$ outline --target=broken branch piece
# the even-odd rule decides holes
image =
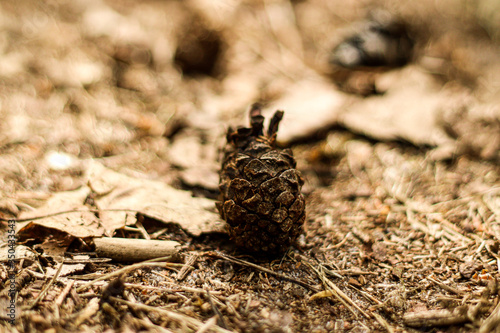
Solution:
[[[180,246],[180,243],[174,241],[158,240],[131,239],[125,238],[95,238],[94,242],[98,256],[110,258],[116,261],[125,262],[137,262],[156,258],[169,256],[177,253]]]

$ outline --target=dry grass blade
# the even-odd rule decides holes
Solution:
[[[208,299],[213,311],[216,315],[218,319],[217,322],[218,325],[226,329],[227,329],[227,325],[222,315],[222,314],[216,305],[213,298],[210,293],[208,289],[207,288],[206,292]]]
[[[351,298],[350,298],[331,281],[327,278],[325,274],[322,270],[322,265],[319,270],[307,262],[307,265],[313,270],[314,270],[327,289],[329,291],[345,306],[346,306],[355,317],[358,318],[358,314],[354,311],[353,307],[359,311],[364,316],[369,319],[371,317],[357,305],[354,302]]]
[[[133,270],[144,267],[165,267],[167,263],[158,263],[154,261],[167,261],[172,259],[172,256],[164,257],[155,259],[139,263],[124,267],[118,270],[105,275],[100,277],[85,284],[76,289],[76,292],[80,292],[86,288],[96,283],[96,282],[106,280],[124,273],[127,273]]]
[[[92,317],[99,309],[99,299],[100,298],[96,297],[89,301],[87,305],[82,311],[78,313],[76,318],[74,322],[75,326],[77,327],[84,323],[84,322]]]
[[[59,309],[63,303],[74,284],[75,282],[75,280],[71,280],[65,287],[62,291],[60,295],[56,299],[54,308],[56,315],[56,317],[59,317]]]
[[[498,327],[500,327],[500,303],[497,304],[497,305],[490,315],[481,325],[479,331],[479,333],[485,333],[498,331]]]
[[[210,256],[216,257],[222,259],[241,265],[251,267],[282,279],[299,285],[305,288],[315,292],[320,292],[317,288],[306,283],[302,281],[286,275],[279,273],[273,271],[263,267],[256,264],[251,263],[247,261],[219,253],[213,252],[207,252],[206,254]]]
[[[178,281],[182,281],[194,267],[193,266],[196,262],[199,256],[199,254],[197,253],[193,253],[195,254],[190,255],[186,261],[184,265],[178,273],[176,277],[177,282]]]
[[[64,262],[63,260],[59,266],[56,272],[50,281],[31,305],[27,307],[27,310],[30,310],[34,308],[45,296],[48,290],[57,278],[59,275],[63,266]]]
[[[127,305],[132,309],[139,310],[147,312],[155,312],[167,318],[180,324],[185,324],[191,329],[199,330],[203,327],[204,323],[197,319],[180,313],[168,310],[150,306],[138,303],[135,303],[118,298],[114,297],[110,297],[110,300]],[[228,333],[233,332],[215,325],[211,327],[210,326],[209,330],[222,333]]]
[[[452,293],[459,295],[463,295],[464,293],[464,292],[455,288],[449,286],[430,277],[426,277],[426,279],[437,285],[443,289]]]
[[[217,320],[217,316],[214,316],[205,322],[196,332],[197,333],[202,333],[206,332],[214,326],[216,325]]]
[[[375,312],[372,313],[375,318],[381,325],[383,327],[390,333],[394,333],[395,331],[393,327],[389,325],[389,324],[382,316]]]
[[[453,311],[445,310],[434,310],[424,311],[416,313],[408,313],[403,316],[403,322],[407,325],[411,327],[423,327],[446,326],[459,324],[471,321],[470,320],[467,315],[467,306],[457,308]]]

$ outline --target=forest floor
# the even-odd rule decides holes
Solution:
[[[5,0],[0,3],[0,277],[0,331],[25,332],[136,331],[171,332],[500,332],[500,42],[500,27],[495,2],[422,1],[417,4],[386,0],[335,2],[327,0],[294,1],[244,0],[135,1],[127,0]],[[248,125],[248,110],[255,101],[263,104],[266,117],[277,108],[286,111],[277,137],[280,145],[292,148],[303,177],[307,216],[302,236],[278,258],[257,257],[234,248],[214,205],[218,197],[218,174],[228,126]],[[331,63],[333,48],[350,36],[364,33],[365,22],[398,21],[396,35],[412,42],[402,63],[347,68]],[[162,262],[144,262],[140,253],[129,254],[124,263],[99,253],[96,239],[108,237],[176,241]],[[16,286],[15,321],[9,319],[11,280]],[[9,260],[9,236],[14,229],[17,236],[15,261]],[[376,48],[384,50],[386,36],[373,38]]]

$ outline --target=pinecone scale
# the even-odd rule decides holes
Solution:
[[[283,116],[283,111],[277,111],[272,118],[266,135],[264,135],[263,126],[264,119],[259,108],[254,106],[251,111],[251,128],[229,129],[227,136],[227,144],[221,169],[219,186],[221,194],[221,199],[217,206],[222,217],[226,221],[228,233],[237,246],[253,252],[268,253],[278,253],[287,249],[295,240],[301,232],[305,217],[305,201],[300,189],[304,181],[296,169],[296,162],[290,149],[280,149],[276,147],[276,135],[279,123]]]

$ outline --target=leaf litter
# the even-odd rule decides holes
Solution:
[[[9,331],[65,330],[70,331],[159,331],[318,332],[404,331],[483,332],[499,331],[500,213],[498,71],[498,22],[493,15],[486,15],[490,0],[461,7],[450,1],[407,4],[391,1],[371,1],[373,7],[385,8],[408,25],[408,35],[416,42],[408,65],[388,68],[334,68],[328,61],[335,46],[357,33],[371,16],[365,3],[336,3],[329,1],[224,2],[220,1],[159,2],[99,1],[38,3],[5,1],[0,4],[0,22],[4,32],[1,44],[0,205],[1,229],[7,230],[7,218],[18,218],[18,257],[16,262],[17,318],[15,326],[2,322]],[[303,189],[308,206],[304,233],[281,258],[258,258],[237,251],[228,239],[215,208],[218,157],[227,126],[245,123],[248,106],[261,101],[269,112],[282,107],[286,114],[277,140],[291,145],[306,182]],[[118,239],[169,240],[180,244],[174,254],[154,262],[127,264],[96,257],[94,239],[106,236]],[[8,301],[8,266],[2,255],[0,302],[2,320]],[[201,61],[187,51],[202,46],[208,52]],[[121,273],[121,292],[107,292]]]

